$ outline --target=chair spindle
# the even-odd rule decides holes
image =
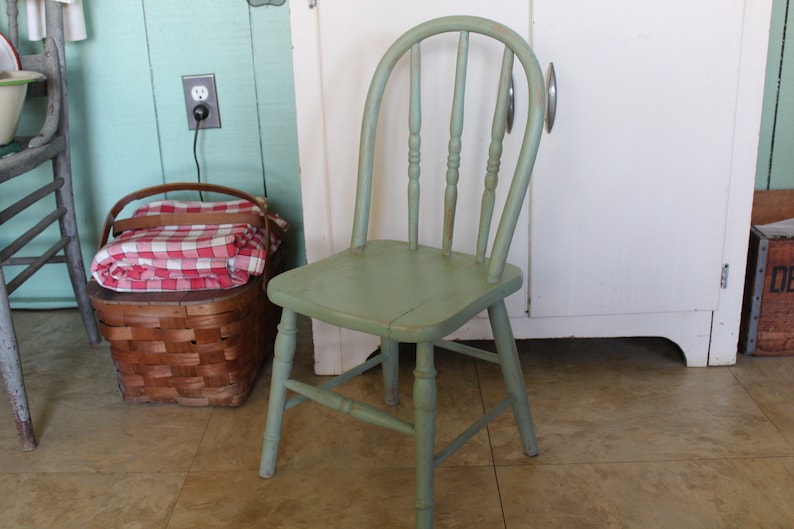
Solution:
[[[506,47],[504,51],[495,111],[491,133],[491,139],[484,183],[484,189],[482,198],[480,223],[478,234],[476,257],[478,262],[484,261],[486,255],[495,202],[495,190],[497,186],[503,148],[503,141],[506,130],[507,111],[509,102],[509,88],[512,76],[514,57],[513,51]]]
[[[413,45],[411,49],[410,76],[409,123],[409,134],[408,175],[409,179],[408,188],[409,220],[408,226],[409,230],[409,244],[411,249],[416,249],[418,245],[419,219],[420,184],[419,180],[421,171],[420,167],[421,155],[421,52],[419,43]]]
[[[461,157],[463,123],[464,125],[465,89],[468,61],[469,39],[469,32],[461,31],[458,45],[455,82],[450,123],[450,138],[448,146],[448,152],[445,195],[444,200],[444,212],[442,250],[443,255],[449,255],[451,251],[454,228],[454,223],[458,193],[457,186],[459,178],[459,172]]]

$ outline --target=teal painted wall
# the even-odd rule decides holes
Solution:
[[[756,189],[794,189],[794,28],[794,5],[788,0],[774,0],[770,32],[770,37],[763,111],[756,180]],[[792,37],[786,45],[787,35]]]
[[[245,0],[133,0],[122,2],[91,1],[84,4],[89,37],[86,41],[67,43],[67,64],[75,198],[84,257],[89,267],[106,213],[119,198],[136,189],[165,182],[196,180],[196,169],[193,154],[193,132],[188,130],[181,75],[215,73],[222,128],[200,131],[197,147],[203,181],[231,186],[261,196],[266,190],[272,209],[290,221],[290,258],[292,266],[304,262],[302,218],[288,6],[250,8]],[[48,265],[16,292],[11,300],[17,307],[70,305],[73,297],[63,265]],[[45,181],[51,177],[47,167],[3,186],[0,207],[33,181]],[[6,245],[46,208],[40,208],[3,227],[0,237],[0,248]],[[21,129],[37,129],[40,110],[29,106]],[[28,41],[23,19],[20,42],[23,51],[36,49]]]

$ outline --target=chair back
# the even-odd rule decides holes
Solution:
[[[458,198],[458,182],[461,172],[461,155],[468,67],[472,34],[489,37],[504,45],[492,121],[489,144],[483,147],[487,152],[474,258],[488,266],[488,281],[498,281],[502,274],[527,190],[541,135],[545,111],[545,85],[542,72],[534,53],[522,37],[503,25],[483,18],[468,16],[451,16],[428,21],[408,31],[395,41],[380,60],[372,79],[366,101],[361,132],[355,211],[351,248],[355,252],[363,251],[368,237],[373,185],[376,171],[377,131],[387,85],[397,64],[408,53],[410,63],[409,68],[407,195],[408,243],[413,250],[419,246],[420,177],[422,164],[422,46],[430,38],[442,34],[457,33],[458,37],[446,167],[446,182],[443,194],[443,218],[441,240],[441,255],[449,255],[453,250],[453,236]],[[496,190],[498,184],[505,133],[508,126],[508,113],[512,110],[513,70],[516,62],[521,65],[529,94],[525,99],[527,117],[518,157],[496,227],[495,235],[488,251],[495,214]],[[474,105],[480,109],[487,105],[478,101]]]

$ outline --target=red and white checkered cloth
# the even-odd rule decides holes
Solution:
[[[262,275],[265,263],[264,229],[245,224],[224,224],[218,225],[167,226],[127,231],[121,234],[98,251],[92,262],[91,273],[94,279],[105,288],[121,292],[202,290],[229,288],[247,283],[251,275]],[[174,213],[226,212],[231,213],[255,213],[261,210],[246,200],[223,202],[199,202],[160,200],[142,206],[134,212],[133,217]],[[275,251],[283,242],[271,232],[271,251]],[[285,230],[288,224],[275,214],[268,213],[269,217]]]

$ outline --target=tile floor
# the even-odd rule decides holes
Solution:
[[[574,528],[794,528],[794,358],[741,357],[733,368],[686,369],[675,346],[657,339],[612,339],[608,340],[544,340],[521,342],[521,358],[533,407],[541,452],[537,458],[522,457],[510,414],[501,417],[443,465],[436,473],[437,528]],[[259,479],[257,470],[269,375],[267,367],[248,402],[238,409],[197,409],[168,405],[124,404],[118,395],[107,345],[89,347],[75,310],[14,313],[39,445],[35,452],[20,452],[8,407],[0,409],[0,528],[161,529],[206,528],[412,528],[412,453],[410,440],[306,405],[288,412],[278,473],[272,481]],[[446,353],[438,354],[440,441],[452,439],[468,420],[498,398],[499,378],[494,366]],[[351,381],[349,396],[378,395],[379,372]],[[395,413],[410,418],[410,353],[403,361],[403,400]],[[299,369],[310,378],[311,350],[305,321]]]

